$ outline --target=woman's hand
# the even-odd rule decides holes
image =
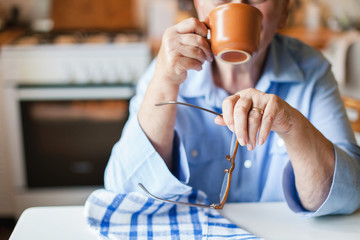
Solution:
[[[157,59],[156,76],[170,81],[178,85],[182,83],[186,78],[188,69],[201,70],[204,61],[212,61],[213,58],[207,38],[208,28],[196,18],[189,18],[166,30],[163,36],[161,45]]]
[[[170,99],[177,99],[180,84],[186,79],[187,71],[191,69],[202,70],[202,64],[207,60],[212,62],[212,55],[207,38],[208,29],[205,25],[195,18],[191,18],[183,21],[174,26],[167,29],[164,33],[161,46],[157,57],[155,73],[147,88],[146,92],[138,113],[138,120],[142,129],[156,150],[164,160],[170,170],[174,169],[173,168],[172,154],[173,148],[174,130],[177,110],[176,106],[161,108],[155,106],[156,103],[167,101]],[[154,120],[153,115],[158,117]],[[152,118],[154,121],[148,121]]]
[[[256,141],[260,146],[265,142],[269,135],[270,131],[274,131],[284,140],[286,148],[294,170],[296,187],[299,195],[300,200],[304,208],[310,211],[314,211],[318,209],[325,200],[329,193],[332,181],[335,164],[335,153],[332,143],[321,134],[300,112],[293,108],[279,97],[272,94],[266,94],[255,89],[246,89],[228,97],[223,102],[223,117],[217,117],[215,120],[216,124],[225,125],[232,131],[236,133],[239,144],[243,146],[247,145],[248,150],[253,150],[256,146]]]
[[[244,146],[247,145],[248,150],[252,150],[256,147],[256,143],[262,145],[268,137],[271,130],[276,132],[281,135],[290,131],[293,125],[292,117],[297,116],[298,112],[279,97],[272,94],[266,94],[255,89],[246,89],[226,98],[223,102],[223,117],[217,117],[215,120],[216,124],[225,125],[232,131],[235,132],[240,145]]]

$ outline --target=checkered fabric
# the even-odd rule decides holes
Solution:
[[[186,239],[208,239],[212,240],[219,239],[260,239],[233,224],[220,215],[218,211],[213,209],[192,207],[161,202],[147,197],[139,193],[134,192],[127,194],[117,194],[101,189],[92,193],[88,198],[85,205],[85,213],[89,226],[98,233],[101,238],[106,239],[172,239],[177,240]],[[203,192],[194,190],[188,194],[176,197],[171,200],[184,201],[194,203],[208,204],[206,196]]]

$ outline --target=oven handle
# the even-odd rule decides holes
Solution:
[[[110,87],[55,87],[37,88],[33,87],[29,88],[17,88],[17,96],[18,100],[23,101],[32,101],[55,100],[89,100],[112,99],[130,99],[135,93],[135,87],[131,86],[112,86]]]

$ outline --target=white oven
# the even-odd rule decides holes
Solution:
[[[103,173],[113,145],[118,140],[127,117],[129,100],[135,93],[136,80],[141,76],[148,65],[151,57],[149,46],[144,42],[136,42],[116,44],[73,44],[60,46],[47,44],[30,46],[6,46],[1,50],[2,88],[5,113],[5,132],[9,156],[5,159],[11,167],[12,182],[14,195],[15,215],[19,215],[25,209],[33,206],[56,205],[82,205],[92,190],[103,187]]]

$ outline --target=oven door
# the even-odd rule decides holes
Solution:
[[[103,184],[104,171],[111,152],[112,147],[119,139],[128,116],[129,100],[134,93],[133,87],[116,86],[112,87],[86,87],[82,86],[74,87],[48,87],[22,87],[18,88],[17,93],[21,124],[21,134],[23,149],[23,170],[27,189],[28,188],[90,186]]]

